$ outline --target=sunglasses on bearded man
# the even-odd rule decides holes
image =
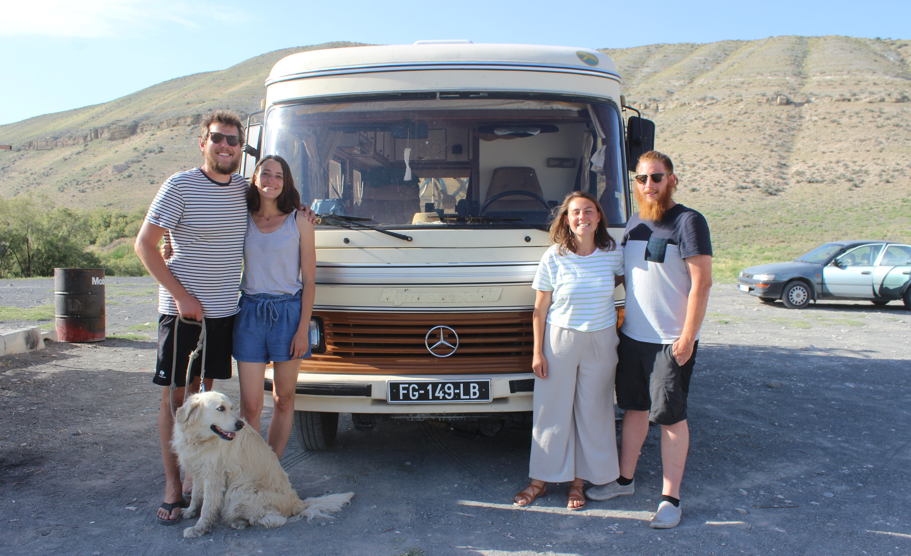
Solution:
[[[240,142],[240,137],[233,135],[227,135],[217,132],[213,133],[209,132],[211,133],[207,133],[207,137],[211,139],[213,144],[220,144],[224,140],[226,140],[228,145],[232,147],[237,146]]]
[[[653,183],[658,184],[662,182],[665,175],[671,175],[671,173],[655,173],[651,174],[643,174],[635,176],[635,180],[640,184],[646,184],[649,177],[650,177]]]

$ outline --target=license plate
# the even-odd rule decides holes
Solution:
[[[475,403],[491,401],[490,380],[458,380],[454,381],[388,381],[387,399],[388,403]]]
[[[749,286],[741,284],[739,286],[740,291],[749,292],[750,290]]]

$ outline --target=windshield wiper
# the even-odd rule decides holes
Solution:
[[[362,223],[371,219],[367,218],[353,217],[329,214],[323,215],[317,214],[319,222],[334,226],[341,227],[347,229],[355,229],[352,224],[358,226],[362,229],[367,229],[371,230],[400,239],[410,242],[414,239],[410,236],[378,228],[378,226]]]

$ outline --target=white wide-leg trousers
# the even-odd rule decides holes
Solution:
[[[617,353],[618,337],[614,326],[590,333],[546,324],[544,352],[548,374],[546,379],[536,378],[533,405],[533,439],[530,461],[530,478],[554,483],[565,482],[580,478],[599,485],[616,480],[619,475],[614,412],[614,380],[618,358]]]

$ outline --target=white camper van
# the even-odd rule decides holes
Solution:
[[[334,443],[340,414],[351,414],[355,428],[367,431],[382,419],[432,419],[449,423],[469,419],[484,434],[495,434],[504,423],[530,420],[534,376],[531,370],[533,291],[530,287],[540,258],[548,246],[548,229],[554,208],[573,190],[590,191],[601,201],[612,235],[619,240],[630,211],[628,163],[652,145],[654,126],[648,120],[623,121],[619,74],[610,59],[594,50],[539,46],[431,42],[412,45],[345,48],[295,54],[277,62],[267,81],[265,109],[249,127],[244,171],[251,172],[258,157],[273,153],[287,159],[302,197],[321,217],[316,226],[317,288],[311,328],[312,358],[303,360],[297,386],[295,436],[306,450],[326,449]],[[635,128],[635,140],[628,140],[624,128]]]

